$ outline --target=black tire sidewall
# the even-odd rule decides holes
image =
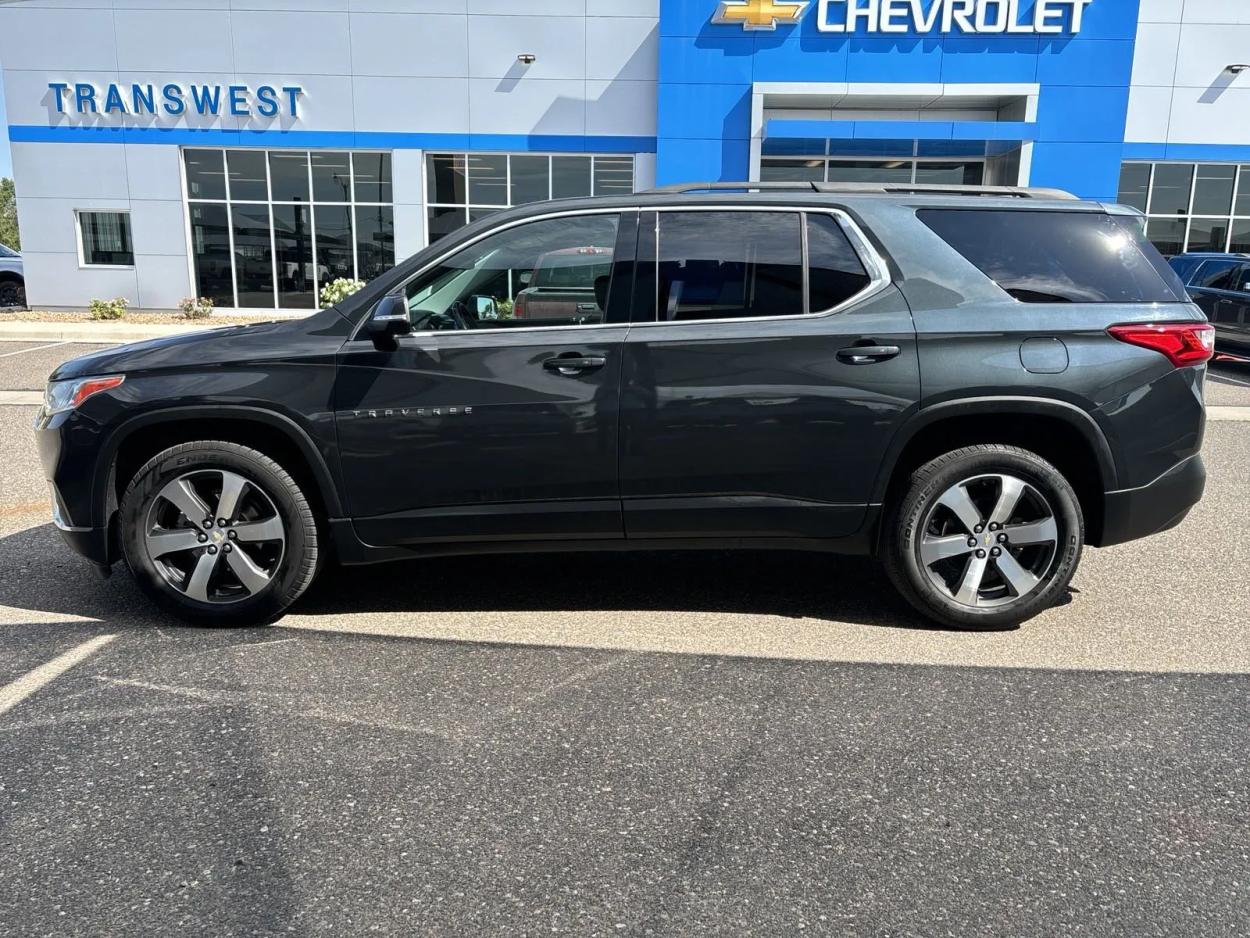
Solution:
[[[0,307],[11,305],[17,307],[25,306],[25,295],[23,283],[16,281],[5,281],[0,283]],[[11,304],[6,300],[11,296],[13,302]]]
[[[159,454],[141,468],[127,489],[119,507],[119,529],[125,560],[139,586],[164,610],[193,623],[215,625],[263,624],[279,616],[303,591],[311,577],[308,571],[309,563],[315,569],[317,547],[315,529],[305,522],[311,517],[306,499],[290,476],[269,458],[239,445],[224,443],[197,443],[178,446]],[[285,527],[286,543],[282,559],[270,584],[257,595],[236,602],[218,604],[193,601],[170,585],[151,560],[143,540],[150,508],[157,494],[170,481],[189,472],[216,469],[236,472],[260,487],[272,501]]]
[[[1053,605],[1068,586],[1079,562],[1084,543],[1084,521],[1078,498],[1063,474],[1039,456],[1024,450],[1002,446],[982,446],[960,450],[939,458],[917,471],[895,517],[887,565],[891,577],[908,600],[921,611],[940,622],[963,629],[993,630],[1013,627]],[[1021,601],[982,610],[963,606],[939,591],[928,578],[918,552],[924,522],[935,500],[955,483],[978,476],[999,473],[1017,476],[1037,489],[1053,508],[1060,544],[1046,574],[1044,586]]]

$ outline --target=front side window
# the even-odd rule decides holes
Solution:
[[[520,327],[595,325],[604,324],[611,287],[619,218],[615,213],[538,220],[500,231],[464,248],[412,281],[405,290],[414,331],[515,328]]]
[[[1203,264],[1192,284],[1196,287],[1208,289],[1229,290],[1233,289],[1239,267],[1234,261],[1209,261]]]
[[[129,212],[97,211],[84,211],[77,213],[81,238],[82,261],[85,266],[134,266],[134,257],[131,238]]]
[[[1178,277],[1144,236],[1136,219],[1102,213],[1013,210],[924,209],[917,212],[919,219],[1013,298],[1026,303],[1187,302],[1188,298]]]

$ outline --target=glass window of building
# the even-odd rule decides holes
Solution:
[[[1146,228],[1147,236],[1166,257],[1186,252],[1250,253],[1250,165],[1218,164],[1129,162],[1122,165],[1118,201],[1138,209],[1148,216]]]
[[[81,261],[84,266],[134,266],[134,257],[131,238],[129,212],[105,211],[81,211],[77,213],[80,235]]]
[[[950,144],[945,153],[935,147],[933,141],[905,141],[778,140],[765,141],[760,166],[760,181],[835,182],[897,184],[978,185],[990,183],[1016,184],[1016,178],[1005,178],[1003,156],[989,156],[983,144],[972,144],[972,151],[959,153],[960,146]]]
[[[505,208],[550,199],[629,194],[634,190],[634,158],[629,156],[477,153],[431,153],[426,155],[427,241],[432,243],[463,226]]]
[[[391,166],[390,153],[331,151],[291,151],[186,149],[184,155],[188,214],[197,294],[211,298],[219,307],[316,309],[321,288],[339,277],[369,281],[395,264]]]

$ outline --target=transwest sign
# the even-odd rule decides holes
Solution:
[[[819,31],[829,33],[873,33],[1056,34],[1075,34],[1080,32],[1086,10],[1095,0],[1035,0],[1031,11],[1025,9],[1027,0],[816,0],[816,26]],[[807,0],[721,0],[712,19],[714,23],[739,25],[745,30],[774,30],[779,26],[798,22],[811,2]]]
[[[261,86],[184,83],[111,83],[107,84],[54,82],[48,84],[51,106],[60,114],[88,114],[179,115],[192,112],[203,115],[257,116],[267,118],[283,115],[299,118],[298,105],[304,90],[299,86]]]

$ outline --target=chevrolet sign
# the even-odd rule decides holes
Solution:
[[[1095,0],[1035,0],[1031,11],[1021,11],[1027,0],[817,0],[816,28],[822,33],[841,33],[928,34],[932,33],[1073,35],[1080,32],[1086,10]],[[779,24],[786,25],[798,22],[809,4],[808,0],[721,0],[712,19],[713,23],[739,25],[745,30],[775,30]]]

